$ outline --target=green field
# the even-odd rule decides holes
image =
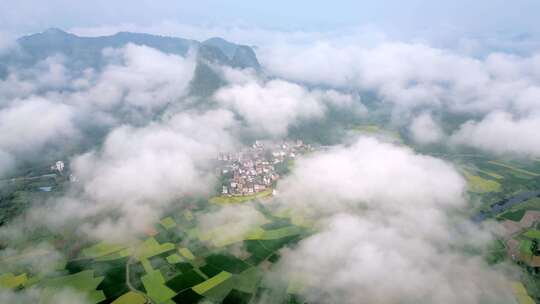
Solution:
[[[540,175],[540,174],[526,170],[515,167],[511,165],[496,161],[489,161],[488,163],[508,169],[512,171],[526,175],[530,177],[539,177]]]
[[[154,270],[141,277],[141,280],[148,295],[151,299],[157,303],[163,303],[173,298],[177,294],[173,290],[169,289],[165,284],[165,280],[163,276],[159,270]]]
[[[177,224],[172,217],[166,217],[160,221],[160,223],[165,229],[169,230],[175,227],[176,227]]]
[[[78,273],[66,276],[49,279],[41,283],[45,288],[45,298],[50,298],[58,291],[65,288],[72,288],[87,295],[87,297],[91,303],[98,303],[106,299],[105,294],[100,290],[96,290],[105,277],[94,277],[94,270],[86,270]]]
[[[142,295],[131,291],[123,295],[111,303],[114,304],[145,304],[146,302],[146,298]]]
[[[197,285],[192,288],[194,291],[201,295],[205,294],[206,292],[219,285],[228,280],[233,276],[231,275],[233,274],[223,271],[217,275],[209,279],[208,280]]]
[[[194,270],[190,270],[176,276],[167,282],[166,285],[173,290],[179,292],[186,289],[194,286],[205,281],[204,277]]]
[[[259,283],[263,276],[263,273],[259,269],[255,267],[250,267],[252,268],[247,269],[237,276],[235,278],[235,289],[244,292],[248,293],[252,293],[256,292],[257,286],[258,288]]]
[[[532,241],[528,240],[521,240],[520,243],[519,247],[520,253],[528,257],[532,256],[532,254],[533,254],[531,249],[532,245]]]
[[[169,243],[159,244],[155,238],[149,238],[141,244],[137,250],[136,254],[139,259],[143,259],[152,257],[175,249],[175,245],[173,243]]]
[[[263,235],[258,239],[262,240],[272,240],[279,239],[287,237],[301,234],[303,230],[302,228],[295,226],[288,226],[290,227],[286,227],[278,229],[264,231]]]
[[[177,264],[183,262],[184,260],[181,256],[175,253],[169,256],[167,256],[166,260],[171,264]]]
[[[504,219],[505,219],[517,222],[521,221],[526,211],[526,210],[521,209],[519,210],[512,211],[508,211],[500,215],[499,218]]]
[[[232,197],[225,196],[221,196],[215,197],[210,199],[210,202],[214,204],[236,204],[263,198],[271,196],[273,191],[272,189],[268,189],[266,190],[252,195],[244,196],[230,196]]]
[[[121,250],[105,256],[104,256],[94,259],[98,262],[103,262],[116,260],[125,258],[131,255],[132,254],[132,250],[130,248],[126,248],[126,249]]]
[[[528,238],[533,239],[540,239],[540,231],[538,230],[527,230],[523,235]]]
[[[82,251],[82,255],[87,258],[98,258],[113,254],[126,249],[126,247],[124,246],[106,243],[104,242],[100,242],[100,243],[84,249]]]

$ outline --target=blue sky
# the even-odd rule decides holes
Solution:
[[[241,43],[261,45],[267,41],[268,31],[318,34],[323,33],[325,37],[344,36],[355,39],[359,29],[378,34],[391,39],[405,41],[422,41],[437,47],[470,50],[479,56],[492,51],[502,51],[525,54],[540,49],[540,24],[537,19],[540,8],[540,0],[455,0],[451,1],[431,0],[370,0],[364,1],[342,0],[327,1],[289,0],[257,1],[235,0],[204,0],[190,1],[168,0],[95,0],[91,1],[69,0],[0,0],[0,46],[3,36],[11,39],[24,34],[39,32],[51,27],[57,27],[84,35],[96,35],[111,34],[121,30],[153,33],[197,39],[205,39],[218,35]],[[257,34],[259,29],[265,31],[264,35]],[[242,33],[231,30],[240,28]]]
[[[90,1],[58,0],[20,0],[16,1],[0,0],[0,29],[21,32],[30,32],[53,26],[67,28],[97,26],[106,24],[129,23],[145,24],[168,20],[187,24],[220,25],[240,24],[282,30],[325,30],[348,26],[358,26],[367,25],[379,27],[389,31],[420,32],[437,28],[446,28],[479,32],[511,31],[516,32],[538,31],[540,26],[537,21],[540,10],[540,1],[530,0],[505,1],[501,0],[456,0],[452,1],[414,0],[405,1],[401,0],[365,1],[340,0],[328,1],[289,0],[257,1],[235,0],[224,1],[212,0],[184,1],[163,0],[157,1],[142,0],[138,1],[119,0],[109,1],[100,0]]]

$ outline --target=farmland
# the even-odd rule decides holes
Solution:
[[[210,202],[216,204],[235,204],[242,203],[253,200],[260,199],[268,197],[272,195],[272,189],[268,189],[266,190],[252,195],[242,196],[220,196],[210,199]]]
[[[540,291],[536,286],[540,278],[539,274],[540,264],[540,252],[537,245],[540,240],[540,181],[540,167],[538,163],[525,160],[494,160],[482,155],[458,157],[463,174],[469,185],[469,193],[480,203],[471,207],[472,212],[479,212],[473,217],[475,221],[480,220],[494,219],[500,223],[504,231],[496,246],[489,247],[486,259],[490,264],[496,264],[510,260],[523,269],[521,279],[523,283],[517,282],[513,284],[514,294],[519,303],[534,303],[540,299]]]
[[[275,286],[269,286],[268,276],[282,257],[281,249],[294,247],[300,241],[315,231],[316,221],[308,212],[291,208],[273,209],[269,206],[275,198],[271,188],[252,195],[237,196],[214,193],[208,197],[187,198],[168,210],[148,228],[128,242],[78,241],[76,236],[63,241],[59,236],[43,235],[59,244],[74,244],[54,247],[64,255],[46,272],[38,272],[30,267],[10,267],[8,272],[0,273],[0,287],[16,291],[36,287],[43,293],[42,297],[50,299],[67,287],[77,291],[95,304],[140,304],[147,303],[162,304],[185,303],[256,303],[268,292],[278,304],[303,302],[302,295],[310,278],[306,273],[296,274]],[[522,283],[513,285],[516,298],[523,302],[540,299],[540,290],[535,289],[540,261],[538,246],[540,239],[540,216],[530,212],[540,211],[540,198],[534,195],[540,188],[540,163],[531,164],[525,161],[495,159],[489,156],[474,154],[441,154],[432,153],[455,164],[467,184],[466,195],[471,197],[468,213],[472,217],[484,211],[480,220],[493,219],[513,229],[511,233],[490,244],[484,259],[491,265],[513,261],[523,270]],[[251,206],[265,219],[237,234],[229,233],[235,230],[234,223],[226,221],[205,231],[200,224],[201,216],[228,208],[246,206]],[[46,258],[52,254],[48,250],[36,249],[4,258],[0,263],[8,264],[33,257]],[[357,128],[360,133],[381,133],[402,145],[404,139],[374,125]]]
[[[197,230],[196,225],[199,210],[178,210],[163,218],[153,225],[151,236],[142,234],[137,242],[128,245],[105,242],[87,243],[69,260],[50,273],[35,273],[30,269],[22,269],[18,271],[0,274],[0,287],[16,290],[32,286],[41,288],[44,298],[51,299],[64,288],[68,287],[81,293],[92,303],[134,304],[151,303],[159,304],[188,303],[196,303],[206,299],[215,303],[248,303],[256,298],[264,287],[262,279],[268,267],[279,260],[278,251],[284,247],[291,246],[310,231],[306,228],[292,224],[293,219],[283,215],[277,217],[262,204],[258,204],[257,208],[266,220],[242,237],[231,239],[224,243],[212,242],[212,235],[203,238]],[[237,257],[230,249],[239,246],[245,248],[246,254]],[[214,234],[225,233],[230,228],[222,225]],[[213,203],[208,202],[199,209],[205,211]],[[9,259],[23,258],[23,256]]]

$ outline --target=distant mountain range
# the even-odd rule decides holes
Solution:
[[[22,37],[17,40],[18,46],[17,50],[7,53],[0,57],[0,78],[6,77],[9,68],[28,68],[49,57],[60,53],[66,57],[66,65],[74,71],[83,70],[90,67],[100,69],[105,63],[101,52],[107,48],[119,48],[129,43],[151,47],[169,54],[186,55],[190,49],[196,50],[198,55],[198,63],[192,85],[192,93],[198,95],[209,95],[219,87],[223,82],[212,69],[209,63],[231,66],[235,68],[252,68],[259,71],[260,66],[255,53],[251,47],[232,43],[220,38],[212,38],[202,42],[194,40],[138,33],[122,32],[110,36],[94,37],[82,37],[54,28],[40,33]]]

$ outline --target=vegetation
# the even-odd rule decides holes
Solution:
[[[206,292],[224,282],[228,280],[232,277],[232,274],[228,273],[229,272],[222,271],[222,272],[204,282],[201,283],[193,287],[193,290],[198,293],[202,295],[204,295]]]
[[[471,174],[465,171],[465,176],[469,184],[469,190],[476,193],[500,192],[503,190],[500,183],[496,181],[483,178],[479,176]]]

